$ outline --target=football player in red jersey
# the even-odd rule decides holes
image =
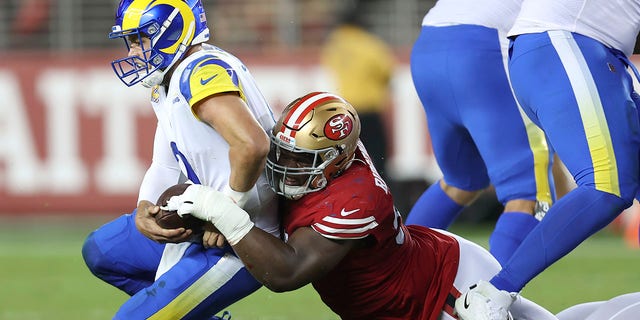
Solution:
[[[411,319],[415,320],[454,319],[453,303],[460,291],[481,279],[489,280],[501,267],[488,251],[469,241],[447,232],[419,226],[406,226],[394,206],[390,190],[375,169],[359,139],[360,125],[357,113],[349,103],[334,94],[314,92],[297,99],[287,106],[271,133],[271,147],[266,169],[271,188],[285,198],[282,215],[286,237],[284,241],[254,227],[247,214],[221,193],[205,186],[193,185],[181,195],[170,198],[167,210],[177,210],[181,215],[190,214],[213,223],[229,241],[250,272],[264,285],[274,291],[292,291],[311,282],[324,302],[343,319]],[[511,309],[516,319],[556,319],[552,314],[529,300],[519,297]]]

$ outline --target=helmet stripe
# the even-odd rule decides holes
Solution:
[[[308,101],[309,98],[323,93],[321,92],[313,92],[304,96],[297,101],[295,103],[291,108],[293,111],[293,109],[297,109],[299,105],[307,101]],[[293,113],[288,113],[285,117],[283,123],[286,124],[288,123],[290,118],[292,117]]]
[[[164,48],[160,48],[159,50],[166,53],[172,54],[177,51],[179,46],[187,35],[189,26],[193,23],[195,26],[195,18],[193,13],[191,9],[186,2],[182,1],[166,0],[156,0],[154,5],[166,4],[174,7],[178,9],[183,20],[182,32],[181,33],[180,38],[175,41],[170,47]],[[194,36],[193,31],[189,36],[190,38],[187,43],[190,43]]]
[[[293,108],[294,112],[288,114],[284,120],[281,132],[286,135],[291,137],[295,137],[297,131],[302,121],[316,106],[323,104],[328,101],[337,99],[338,97],[333,94],[317,92],[319,93],[313,93],[306,96],[296,103]]]
[[[145,0],[134,0],[126,10],[122,22],[122,30],[126,30],[135,28],[139,27],[141,18],[146,11],[151,1]]]
[[[168,47],[164,48],[157,48],[162,52],[170,54],[174,54],[187,35],[189,27],[191,23],[196,23],[194,14],[188,4],[184,1],[164,0],[134,0],[126,11],[122,24],[122,29],[126,30],[140,27],[140,21],[144,13],[145,13],[152,7],[160,5],[166,5],[178,9],[183,21],[182,30],[178,39]],[[187,43],[191,42],[195,34],[191,33]],[[157,21],[160,23],[164,23],[164,21]]]

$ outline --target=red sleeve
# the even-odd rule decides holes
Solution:
[[[358,239],[366,237],[370,234],[372,229],[376,228],[379,224],[373,212],[367,206],[367,204],[357,199],[350,199],[350,200],[334,207],[336,212],[325,216],[318,220],[311,226],[317,232],[328,238],[337,239]]]
[[[332,196],[320,202],[322,209],[316,210],[311,226],[315,231],[328,238],[335,239],[360,239],[372,235],[377,238],[381,238],[380,228],[394,219],[393,202],[386,186],[384,188],[376,184],[374,178],[366,167],[360,166],[351,169],[329,186],[327,192]]]

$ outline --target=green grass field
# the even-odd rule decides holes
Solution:
[[[91,231],[110,217],[80,219],[76,218],[70,219],[34,217],[27,219],[9,219],[0,216],[0,320],[64,320],[110,319],[121,303],[127,299],[126,295],[94,278],[84,265],[80,252],[83,239]],[[618,294],[640,290],[640,251],[627,248],[620,237],[611,234],[605,230],[594,236],[569,255],[554,265],[533,281],[523,291],[524,295],[555,312],[577,303],[608,298]],[[307,286],[297,291],[283,294],[273,293],[263,289],[228,308],[231,312],[234,320],[339,319],[321,301],[311,287]],[[452,230],[486,247],[489,227],[463,226]]]

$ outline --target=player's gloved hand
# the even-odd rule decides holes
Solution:
[[[248,190],[250,191],[242,192],[236,191],[231,188],[230,185],[226,185],[222,192],[234,201],[239,207],[244,209],[245,208],[248,201],[250,200],[252,189]]]
[[[251,229],[255,225],[251,221],[248,214],[242,209],[229,197],[213,188],[201,185],[193,185],[188,187],[182,195],[174,196],[167,201],[167,210],[177,210],[179,215],[190,214],[200,219],[211,222],[225,237],[232,246],[238,243]]]

